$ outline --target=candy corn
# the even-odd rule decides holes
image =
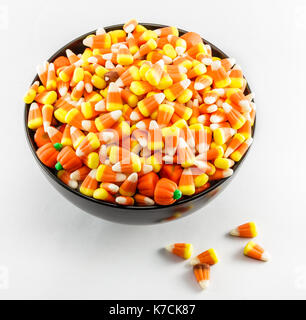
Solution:
[[[210,276],[210,267],[208,264],[202,263],[200,264],[198,264],[194,265],[193,269],[196,279],[200,286],[203,290],[207,288],[209,286]]]
[[[52,61],[43,63],[37,67],[38,80],[33,83],[23,97],[28,113],[27,125],[37,147],[37,156],[44,165],[56,169],[57,177],[67,186],[75,189],[80,185],[79,192],[97,200],[125,206],[154,206],[171,205],[180,200],[205,191],[217,181],[230,177],[253,141],[252,136],[256,112],[253,93],[246,91],[247,84],[240,66],[235,65],[235,59],[215,56],[211,46],[204,43],[199,34],[191,32],[181,35],[176,27],[171,26],[152,30],[131,19],[121,27],[110,31],[100,28],[82,40],[86,50],[69,49]]]
[[[254,242],[252,241],[251,241],[245,246],[244,251],[244,255],[257,260],[266,261],[270,260],[270,254],[267,252],[260,246]]]
[[[203,264],[213,265],[217,263],[218,262],[218,258],[216,253],[214,249],[210,249],[208,250],[203,252],[190,260],[191,265]]]
[[[186,243],[176,243],[174,244],[173,244],[166,246],[166,250],[184,259],[188,259],[190,258],[192,254],[193,248],[192,244]]]
[[[230,234],[234,236],[246,238],[252,238],[257,236],[257,227],[255,223],[253,222],[249,222],[242,225],[241,225],[234,229],[230,231]]]

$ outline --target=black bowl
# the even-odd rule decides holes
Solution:
[[[151,206],[147,207],[133,206],[121,206],[114,204],[101,201],[84,195],[78,191],[70,188],[57,178],[55,170],[47,167],[41,163],[36,154],[37,148],[34,141],[34,132],[28,129],[27,124],[29,105],[25,105],[25,111],[24,115],[26,135],[32,153],[44,174],[52,185],[66,198],[78,207],[86,212],[96,216],[113,222],[136,225],[155,224],[176,219],[190,214],[201,208],[218,195],[230,182],[245,158],[246,154],[233,168],[234,172],[232,176],[218,181],[212,182],[210,187],[201,193],[181,200],[169,206]],[[52,61],[60,55],[65,55],[65,50],[69,48],[76,53],[81,53],[85,48],[82,42],[85,37],[91,34],[95,33],[95,30],[79,37],[67,44],[55,53],[48,61]],[[213,55],[222,58],[227,58],[227,55],[208,41],[203,39],[205,43],[211,45]],[[141,23],[147,28],[152,30],[166,26],[155,24]],[[123,24],[110,26],[105,28],[107,32],[123,27]],[[180,35],[188,32],[180,29],[179,29]],[[251,92],[248,85],[246,88],[246,94]],[[254,124],[252,135],[254,135],[255,126]],[[39,80],[37,75],[33,81]]]

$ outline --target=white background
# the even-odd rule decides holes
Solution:
[[[0,238],[0,299],[16,298],[63,299],[203,299],[306,298],[306,255],[305,168],[306,164],[305,139],[306,108],[305,103],[306,73],[305,61],[306,39],[306,1],[165,1],[155,0],[151,2],[139,1],[17,1],[0,0],[0,36],[1,42],[0,61],[1,129]],[[23,124],[23,95],[34,76],[36,65],[50,56],[59,48],[72,39],[97,27],[120,23],[134,17],[140,21],[166,24],[197,32],[237,59],[255,93],[258,112],[256,136],[253,147],[239,173],[222,195],[198,212],[186,218],[162,225],[148,226],[129,226],[110,223],[86,214],[64,199],[48,183],[36,165],[25,140]],[[220,261],[212,270],[211,287],[204,293],[198,288],[188,263],[166,254],[160,249],[171,242],[192,242],[198,253],[213,246],[219,253]],[[255,220],[261,228],[257,241],[271,253],[274,259],[266,264],[243,257],[242,251],[246,241],[225,235],[231,228],[249,220]]]

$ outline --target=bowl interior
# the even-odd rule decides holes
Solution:
[[[37,147],[34,141],[34,131],[30,130],[27,125],[28,113],[30,105],[26,104],[25,107],[24,119],[26,135],[32,153],[42,170],[59,184],[70,192],[74,193],[83,198],[101,205],[112,207],[122,207],[116,204],[106,202],[89,197],[74,189],[70,188],[59,179],[56,177],[56,170],[47,167],[41,163],[36,154]],[[58,56],[65,55],[66,49],[70,49],[77,54],[82,53],[86,47],[82,43],[83,39],[87,36],[95,33],[95,30],[83,35],[71,41],[60,49],[52,56],[47,60],[50,62],[54,61]],[[170,206],[163,206],[163,208],[168,207],[174,207],[177,205],[187,203],[204,196],[224,183],[227,180],[232,178],[230,177],[219,180],[210,182],[211,186],[199,194],[184,198],[184,197]],[[222,59],[229,57],[224,52],[208,41],[202,38],[205,44],[209,44],[211,46],[213,55]],[[143,210],[148,209],[152,210],[156,209],[157,210],[162,207],[155,205],[153,206],[123,206],[127,210]],[[159,28],[165,27],[165,25],[146,23],[140,23],[148,29],[153,30]],[[122,29],[123,24],[120,24],[104,27],[107,32],[118,29]],[[236,163],[232,168],[234,171],[234,175],[236,170],[244,160],[248,152],[248,150],[240,161]],[[245,94],[251,93],[251,90],[247,82]],[[178,28],[180,36],[188,32]],[[252,136],[254,136],[255,126],[256,120],[252,128]],[[37,74],[32,83],[40,79]]]

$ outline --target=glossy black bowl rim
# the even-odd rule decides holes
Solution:
[[[120,205],[103,201],[87,196],[78,191],[78,189],[72,189],[64,183],[51,171],[52,169],[44,165],[39,159],[36,153],[35,147],[30,134],[30,130],[27,125],[28,104],[25,104],[24,119],[25,128],[27,141],[34,157],[44,172],[57,183],[67,190],[84,199],[98,204],[104,206],[115,208],[123,208],[127,210],[137,211],[148,210],[157,210],[162,208],[173,207],[188,203],[200,198],[205,197],[205,195],[217,188],[235,175],[238,168],[244,160],[250,148],[246,152],[239,162],[234,165],[233,169],[234,171],[232,176],[216,181],[213,185],[198,194],[184,198],[170,205],[162,206],[157,205],[151,206],[120,206]],[[76,38],[58,50],[47,61],[52,62],[60,53],[62,51],[67,49],[76,42],[80,41],[89,35],[94,34],[96,30],[94,30]],[[149,29],[155,29],[167,27],[167,25],[148,23],[138,23]],[[229,57],[223,51],[202,37],[205,44],[211,45],[212,51],[221,53],[225,57]],[[122,29],[123,23],[104,27],[107,32],[117,29]],[[252,137],[254,137],[256,120],[255,120],[252,129]],[[178,28],[180,35],[189,32],[182,29]],[[252,92],[247,82],[246,88],[250,92]],[[37,74],[32,83],[33,83],[39,79]]]

